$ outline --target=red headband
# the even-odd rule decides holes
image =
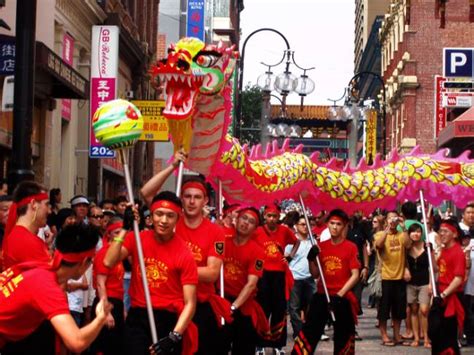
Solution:
[[[240,206],[238,205],[230,207],[224,211],[224,215],[226,216],[237,210],[239,210]]]
[[[152,212],[153,213],[156,209],[160,208],[164,208],[169,209],[175,212],[179,215],[180,215],[182,211],[181,207],[174,203],[170,201],[166,200],[157,200],[151,205],[150,209]]]
[[[338,216],[331,216],[328,222],[331,222],[329,221],[334,220],[342,222],[344,225],[345,221],[343,220],[344,219]]]
[[[254,211],[250,209],[243,209],[239,211],[238,217],[240,217],[242,214],[247,213],[251,215],[256,219],[258,225],[260,222],[260,216]]]
[[[266,207],[265,208],[265,214],[272,213],[278,214],[279,216],[280,212],[276,206],[268,206]]]
[[[64,261],[72,263],[77,263],[82,262],[85,258],[89,257],[93,257],[95,254],[95,248],[92,248],[92,249],[85,251],[77,253],[62,253],[58,250],[57,249],[55,250],[53,259],[52,268],[55,269],[59,268],[61,261]]]
[[[106,231],[107,235],[108,234],[116,229],[122,228],[123,226],[123,222],[119,221],[119,222],[114,223],[107,226]]]
[[[189,188],[194,188],[199,190],[203,192],[204,196],[207,196],[207,191],[205,187],[202,183],[195,181],[191,181],[184,183],[182,186],[182,192]]]
[[[17,221],[18,216],[17,215],[17,208],[25,206],[34,200],[37,201],[47,200],[49,198],[48,194],[43,192],[44,193],[40,193],[28,196],[17,202],[13,202],[9,210],[9,214],[5,229],[5,236],[9,235],[11,231],[15,225]]]
[[[441,223],[440,228],[444,228],[448,229],[452,232],[456,234],[458,234],[458,229],[454,226],[448,223]]]

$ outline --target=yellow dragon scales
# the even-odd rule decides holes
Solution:
[[[150,71],[154,85],[164,84],[167,97],[164,115],[170,122],[172,139],[176,149],[182,147],[189,152],[188,168],[204,175],[215,188],[218,181],[222,182],[223,194],[230,203],[248,204],[258,206],[278,200],[294,198],[302,194],[309,205],[321,209],[341,208],[349,212],[357,210],[370,212],[377,208],[393,208],[398,201],[417,200],[420,188],[424,190],[425,198],[436,206],[444,200],[450,200],[461,207],[474,199],[474,161],[469,159],[469,151],[456,158],[447,158],[447,151],[443,150],[433,155],[422,154],[416,147],[410,154],[400,156],[395,152],[383,163],[378,157],[370,167],[363,160],[357,168],[337,168],[334,160],[322,165],[318,160],[318,152],[310,156],[302,154],[302,145],[290,151],[288,140],[280,148],[275,141],[262,154],[262,147],[258,145],[250,149],[239,144],[238,140],[227,134],[232,118],[232,76],[238,55],[232,48],[225,48],[221,45],[206,45],[196,38],[184,38],[170,48],[168,56],[152,67]]]

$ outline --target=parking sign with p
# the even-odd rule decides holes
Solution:
[[[453,77],[474,77],[474,48],[443,48],[443,58],[444,64],[443,68],[444,72],[443,76],[448,78]]]

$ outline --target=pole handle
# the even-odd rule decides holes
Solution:
[[[430,281],[432,288],[433,296],[436,297],[438,296],[438,292],[436,286],[434,270],[433,262],[432,257],[432,249],[428,239],[428,233],[427,216],[425,207],[423,190],[421,188],[420,190],[420,200],[422,209],[423,223],[425,231],[425,235],[427,243],[426,242],[427,247],[428,259],[429,263]]]

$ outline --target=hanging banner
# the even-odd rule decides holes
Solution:
[[[91,58],[91,80],[90,85],[91,89],[90,96],[90,113],[89,117],[90,133],[89,157],[94,158],[115,157],[115,152],[100,144],[95,137],[92,127],[92,118],[96,110],[103,103],[117,98],[118,62],[119,64],[119,28],[116,26],[92,26],[92,33]]]
[[[63,37],[62,58],[66,63],[72,67],[73,65],[74,38],[66,32]],[[71,120],[71,113],[72,103],[71,99],[62,99],[61,102],[62,103],[61,108],[61,115],[62,119],[68,122]]]
[[[141,141],[160,141],[162,142],[169,141],[169,131],[167,119],[162,114],[164,108],[167,103],[163,100],[135,100],[131,102],[140,110],[143,117],[144,123],[142,134],[139,139]]]
[[[205,0],[188,0],[187,13],[187,29],[186,33],[187,37],[194,37],[199,39],[205,42],[204,21],[204,14]]]
[[[377,110],[371,109],[368,114],[366,125],[365,130],[366,128],[365,151],[365,157],[368,164],[372,164],[374,160],[377,153]]]
[[[437,139],[441,131],[446,127],[447,123],[447,109],[443,105],[443,96],[446,91],[443,86],[443,84],[446,80],[446,77],[435,75],[435,101],[434,114],[435,112],[434,138]]]

